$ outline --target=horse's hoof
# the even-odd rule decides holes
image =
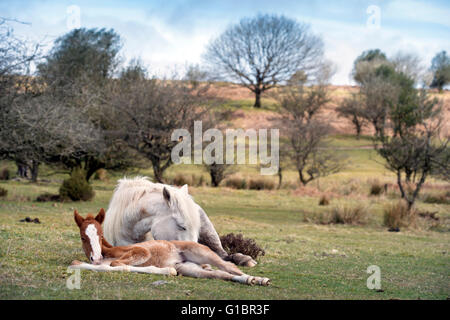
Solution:
[[[231,256],[231,260],[236,264],[240,266],[251,267],[253,267],[258,263],[250,257],[250,256],[239,253],[236,253]]]
[[[260,285],[263,286],[269,286],[271,284],[271,280],[268,278],[261,278],[261,280]]]
[[[245,261],[245,266],[248,267],[253,267],[257,265],[257,262],[255,260],[251,259],[249,260],[246,262]]]

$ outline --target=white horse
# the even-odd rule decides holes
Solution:
[[[137,177],[133,179],[124,178],[119,181],[109,205],[104,224],[104,235],[106,240],[114,246],[123,246],[141,242],[151,239],[160,240],[171,240],[194,241],[205,245],[218,254],[222,259],[246,266],[253,266],[257,263],[250,257],[239,253],[230,255],[225,252],[221,244],[220,239],[211,222],[202,208],[196,204],[188,193],[187,184],[180,188],[158,183],[152,183],[145,177]]]

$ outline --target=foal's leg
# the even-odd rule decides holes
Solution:
[[[105,264],[99,265],[94,265],[74,260],[70,266],[70,268],[75,269],[89,270],[101,272],[114,271],[118,271],[131,272],[152,274],[171,275],[177,275],[176,269],[172,268],[160,268],[152,266],[140,267],[131,266],[127,265],[123,265],[114,267]]]
[[[241,275],[234,275],[230,273],[220,270],[213,270],[209,271],[204,269],[200,266],[194,263],[190,262],[185,262],[183,263],[176,263],[175,267],[178,273],[184,276],[199,278],[220,279],[230,281],[251,285],[256,283],[255,278],[251,276],[243,274]]]

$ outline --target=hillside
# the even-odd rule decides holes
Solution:
[[[235,84],[225,83],[222,83],[211,86],[210,93],[225,100],[234,113],[229,117],[232,118],[232,125],[237,128],[247,129],[251,128],[255,129],[271,127],[279,117],[278,113],[275,110],[275,101],[271,96],[270,91],[264,94],[262,101],[263,107],[259,110],[253,109],[254,96],[252,92],[245,88]],[[354,134],[354,129],[349,119],[339,118],[335,110],[345,97],[349,97],[352,93],[358,92],[358,87],[354,86],[329,86],[330,94],[332,99],[325,107],[321,113],[321,117],[330,119],[333,134]],[[443,133],[446,135],[450,134],[450,91],[447,90],[440,94],[433,90],[430,94],[442,101],[444,112],[444,122]],[[363,129],[363,134],[371,134],[372,130],[370,126]]]

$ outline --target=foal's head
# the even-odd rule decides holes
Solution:
[[[103,221],[105,216],[105,212],[103,207],[94,219],[93,214],[88,214],[86,218],[81,217],[75,209],[74,213],[74,217],[77,224],[80,230],[80,234],[82,242],[82,246],[85,253],[90,262],[94,264],[99,264],[103,258],[101,253],[102,249],[103,232],[101,225]]]

